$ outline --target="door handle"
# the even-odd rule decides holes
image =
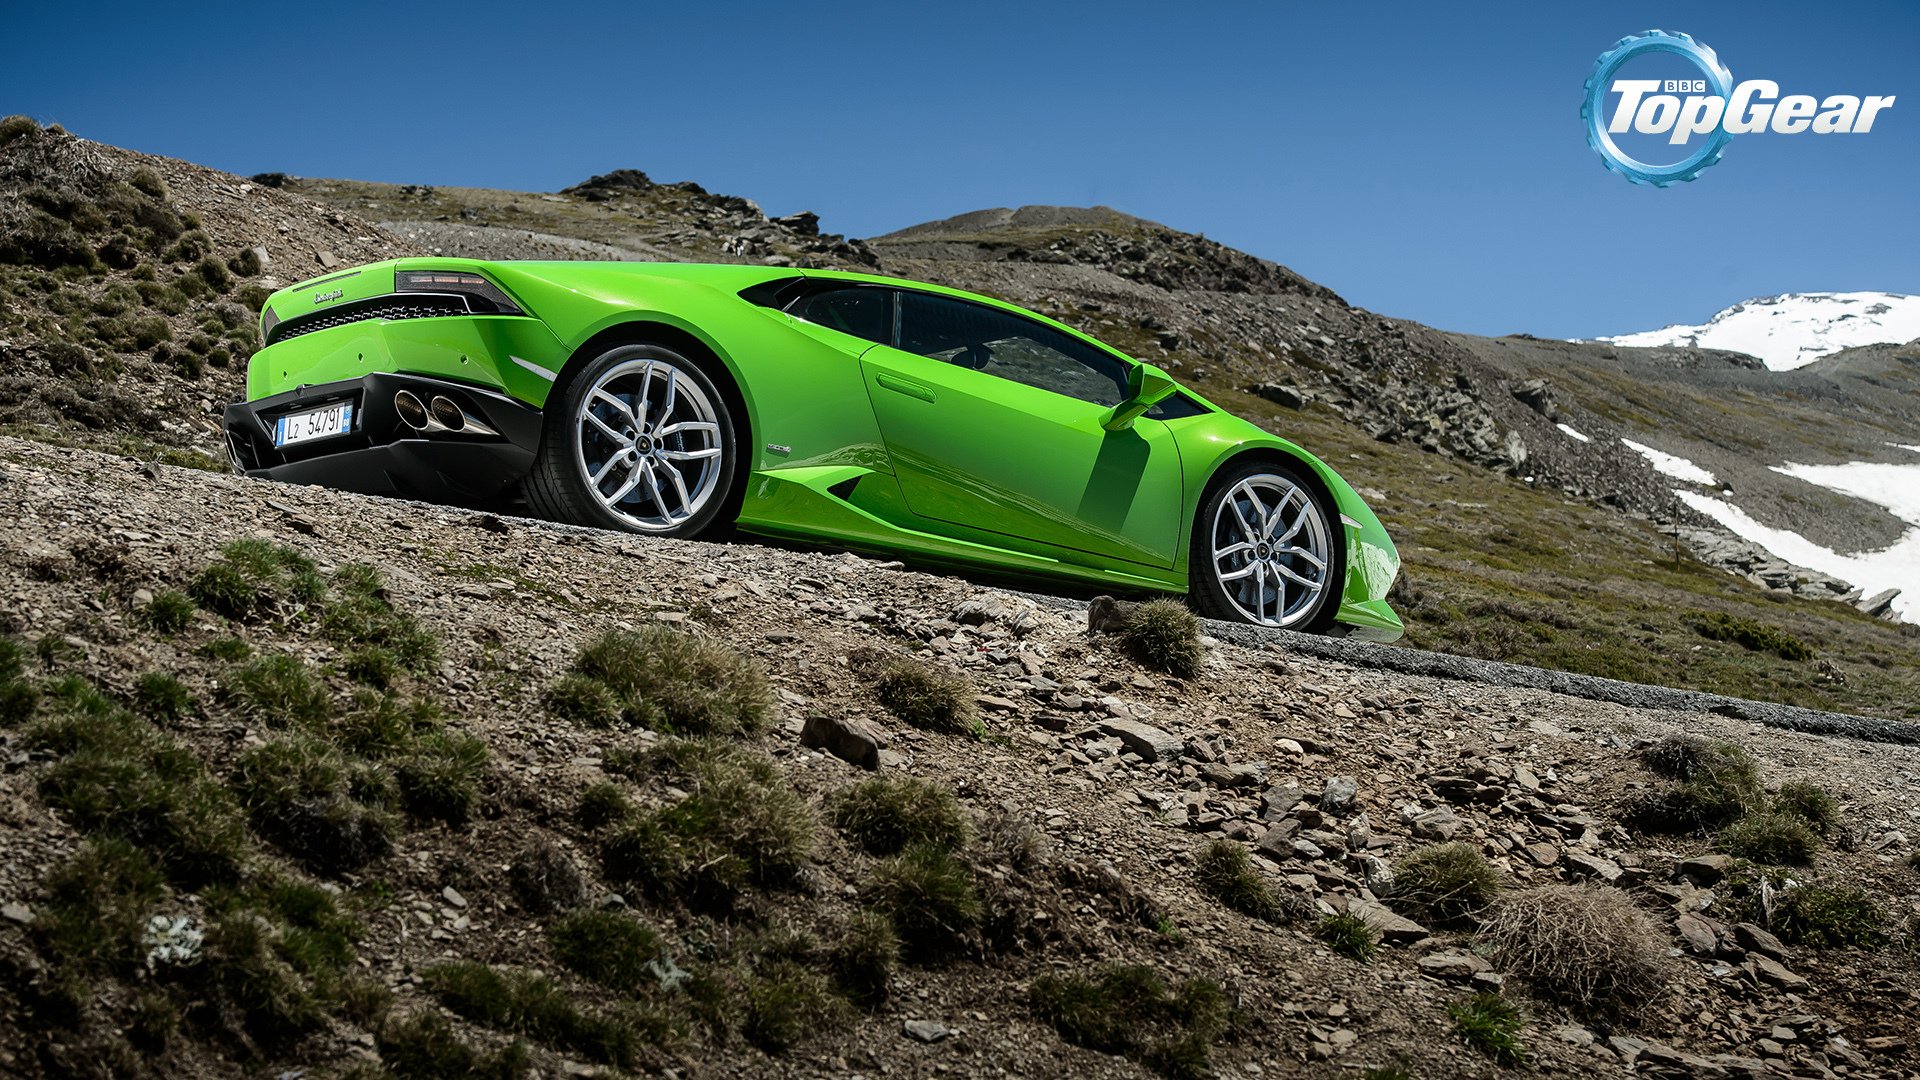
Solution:
[[[876,373],[875,380],[878,385],[884,388],[931,403],[936,399],[932,388],[921,383],[884,373]]]

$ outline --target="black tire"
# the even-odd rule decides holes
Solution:
[[[692,537],[707,532],[735,512],[743,458],[731,409],[707,363],[659,345],[623,345],[609,349],[569,374],[547,402],[540,449],[523,488],[528,507],[539,515],[572,524],[659,536]],[[597,397],[594,414],[630,439],[625,449],[587,421],[582,408],[595,390],[628,388],[624,401],[645,395],[651,413],[656,385],[636,380],[659,378],[670,368],[676,396],[697,419],[696,432],[659,435],[658,429],[673,426],[674,416],[664,409],[651,435]],[[609,506],[608,497],[632,473],[644,473],[651,483],[636,483],[624,500]],[[589,467],[606,464],[612,492],[596,491]],[[672,507],[681,492],[693,493],[694,511],[676,519]],[[666,455],[704,453],[715,446],[720,453],[699,463],[667,460]],[[611,457],[627,451],[648,461],[626,472]],[[676,484],[662,469],[678,470],[681,480]],[[651,487],[658,485],[661,499],[656,502]],[[682,386],[697,393],[679,395]],[[703,430],[709,422],[717,432]]]
[[[1230,465],[1214,477],[1200,503],[1193,527],[1189,555],[1190,601],[1201,614],[1214,618],[1324,634],[1333,628],[1344,583],[1344,536],[1337,513],[1321,489],[1298,467],[1268,458]],[[1253,616],[1249,594],[1266,595],[1265,586],[1251,581],[1222,582],[1215,550],[1222,545],[1222,528],[1233,542],[1250,542],[1237,524],[1251,504],[1241,495],[1242,485],[1250,483],[1255,492],[1277,491],[1281,484],[1297,493],[1307,503],[1275,499],[1282,512],[1297,512],[1309,503],[1318,517],[1324,565],[1319,571],[1320,589],[1293,610],[1283,590],[1272,606],[1279,619]],[[1246,553],[1250,563],[1255,552],[1265,553],[1272,562],[1306,578],[1315,576],[1311,562],[1301,556],[1279,554],[1287,547],[1272,544]],[[1307,588],[1275,575],[1274,582],[1305,595]],[[1222,509],[1229,499],[1236,499],[1242,513],[1226,517]],[[1280,573],[1261,566],[1258,574]],[[1310,517],[1302,532],[1313,528]],[[1258,605],[1266,611],[1264,599]]]

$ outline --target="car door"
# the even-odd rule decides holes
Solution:
[[[1125,396],[1129,366],[1116,356],[1037,321],[981,303],[899,289],[894,341],[863,351],[861,362],[872,406],[909,510],[947,534],[975,540],[974,531],[993,534],[1024,550],[1060,548],[1160,567],[1172,567],[1181,530],[1182,490],[1178,451],[1163,422],[1142,417],[1126,430],[1106,432],[1101,423]]]

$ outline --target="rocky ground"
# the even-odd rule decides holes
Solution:
[[[263,836],[249,842],[248,870],[321,883],[356,923],[352,970],[393,995],[380,1020],[342,1010],[256,1057],[190,1024],[145,1066],[164,1075],[254,1075],[291,1067],[338,1074],[394,1051],[382,1024],[446,1008],[422,974],[452,958],[546,970],[584,1001],[607,993],[560,968],[514,870],[545,842],[583,879],[573,904],[631,910],[660,932],[667,954],[699,973],[707,942],[773,920],[828,936],[862,900],[874,862],[831,828],[793,884],[760,888],[723,919],[610,882],[602,866],[604,836],[579,824],[575,807],[590,784],[623,780],[619,759],[662,738],[640,727],[585,727],[550,713],[542,694],[587,639],[608,628],[663,625],[735,646],[763,666],[776,689],[778,724],[745,744],[766,753],[812,815],[867,773],[802,739],[805,725],[877,735],[879,775],[921,777],[954,792],[980,837],[1019,824],[1039,838],[1037,863],[981,863],[974,872],[1014,932],[983,938],[942,963],[902,965],[882,1006],[841,1010],[779,1054],[698,1027],[645,1049],[628,1067],[668,1075],[1142,1075],[1140,1065],[1064,1043],[1029,1004],[1036,980],[1118,961],[1220,982],[1241,1016],[1211,1052],[1216,1076],[1495,1075],[1504,1073],[1895,1077],[1920,1071],[1909,1021],[1920,987],[1910,923],[1920,915],[1920,874],[1913,865],[1920,750],[1783,732],[1720,715],[1667,712],[1360,669],[1276,650],[1213,642],[1193,679],[1144,669],[1075,611],[850,555],[632,538],[223,477],[12,439],[0,443],[0,491],[17,512],[0,525],[1,628],[27,647],[30,681],[80,675],[117,700],[139,702],[138,675],[170,671],[191,696],[165,727],[219,778],[250,749],[281,736],[277,722],[236,703],[234,664],[206,655],[219,638],[301,658],[345,701],[347,650],[298,618],[236,623],[201,609],[171,637],[148,630],[142,614],[154,595],[186,584],[233,538],[258,536],[309,555],[327,575],[349,556],[376,566],[395,605],[431,630],[443,659],[390,692],[439,703],[451,731],[480,738],[489,750],[478,810],[460,825],[411,818],[388,852],[347,873],[314,872]],[[1624,807],[1663,784],[1635,755],[1656,739],[1679,731],[1737,743],[1754,756],[1767,787],[1807,780],[1838,799],[1839,819],[1812,864],[1780,875],[1864,889],[1882,913],[1877,945],[1829,948],[1784,944],[1740,912],[1732,880],[1751,871],[1712,857],[1705,835],[1654,835],[1630,824]],[[1562,881],[1620,893],[1657,926],[1665,989],[1623,1017],[1574,1009],[1475,952],[1471,927],[1445,929],[1409,920],[1387,882],[1413,849],[1450,838],[1482,852],[1510,891]],[[27,1076],[86,1073],[136,1036],[135,1005],[169,985],[165,967],[96,982],[71,1029],[39,1009],[48,877],[83,841],[73,813],[48,811],[48,777],[59,757],[15,727],[1,731],[0,807],[9,835],[1,861],[0,1071]],[[983,721],[974,737],[914,729],[880,706],[849,656],[864,646],[921,658],[963,676]],[[1209,839],[1238,846],[1291,914],[1276,923],[1238,913],[1196,885],[1195,855]],[[1501,1067],[1457,1037],[1445,1009],[1491,988],[1524,1006],[1526,1065]],[[1334,913],[1357,914],[1384,944],[1369,964],[1332,952],[1317,928]],[[606,1072],[605,1060],[528,1035],[532,1066],[547,1076]],[[158,906],[169,915],[204,918],[213,897],[175,889]],[[499,1046],[511,1028],[447,1016],[473,1046]],[[640,781],[630,796],[668,804],[687,793]]]

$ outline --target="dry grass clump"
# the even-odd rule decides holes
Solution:
[[[967,865],[943,848],[920,844],[875,866],[864,894],[867,900],[888,916],[907,952],[918,960],[938,960],[967,948],[975,939],[984,910]]]
[[[269,743],[243,754],[237,765],[233,786],[258,832],[317,871],[333,874],[356,869],[388,853],[397,824],[387,807],[390,780],[378,769],[351,762],[327,743],[303,735]]]
[[[833,823],[864,850],[873,855],[893,855],[913,844],[926,844],[953,851],[965,843],[968,833],[966,815],[950,790],[940,785],[913,777],[877,777],[855,783],[834,794],[830,804]]]
[[[622,722],[683,735],[749,735],[764,730],[774,716],[774,695],[763,671],[753,659],[725,644],[664,627],[648,627],[636,632],[609,631],[588,644],[576,659],[573,672],[548,688],[547,705],[562,716],[596,726]]]
[[[422,1011],[381,1026],[376,1036],[383,1071],[399,1080],[441,1080],[454,1076],[470,1080],[518,1080],[531,1072],[532,1062],[524,1044],[517,1040],[492,1051],[478,1050],[460,1037],[437,1011]]]
[[[1044,975],[1034,980],[1028,993],[1035,1015],[1049,1024],[1068,1042],[1104,1053],[1123,1055],[1175,1080],[1206,1076],[1211,1073],[1210,1052],[1214,1042],[1230,1031],[1237,1019],[1234,1007],[1218,984],[1200,977],[1171,986],[1149,967],[1113,964],[1084,974]]]
[[[1391,897],[1394,903],[1416,919],[1440,926],[1459,926],[1493,901],[1505,886],[1504,878],[1474,845],[1461,841],[1421,847],[1410,853],[1394,867]]]
[[[882,1006],[889,996],[891,975],[900,958],[902,944],[889,918],[879,912],[859,911],[849,918],[828,953],[828,968],[836,988],[853,1004],[871,1010]]]
[[[1196,879],[1201,889],[1228,908],[1257,919],[1276,924],[1292,922],[1303,914],[1303,899],[1287,893],[1284,899],[1253,866],[1244,848],[1230,840],[1214,839],[1196,854]]]
[[[867,679],[871,693],[894,716],[915,728],[953,734],[979,734],[980,728],[973,684],[960,674],[907,657],[888,654],[872,648],[861,648],[848,655],[849,666],[856,675]]]
[[[459,961],[439,964],[424,971],[425,983],[448,1008],[470,1021],[508,1033],[525,1035],[608,1065],[626,1069],[634,1064],[641,1048],[652,1041],[652,1033],[625,1011],[597,1011],[584,1006],[545,975],[531,971],[497,968],[474,962]]]
[[[1790,815],[1799,819],[1816,834],[1824,837],[1838,823],[1841,811],[1837,799],[1818,785],[1802,781],[1789,781],[1781,785],[1772,803],[1775,813]]]
[[[1817,881],[1808,881],[1776,893],[1767,923],[1786,941],[1818,948],[1851,947],[1873,948],[1885,943],[1887,937],[1884,912],[1864,890],[1849,886],[1835,886]]]
[[[649,969],[661,957],[662,943],[658,934],[632,916],[618,911],[579,911],[565,917],[549,929],[549,941],[556,957],[562,964],[595,982],[618,991],[631,991],[647,982],[656,981]]]
[[[1182,602],[1169,598],[1158,598],[1142,604],[1131,614],[1119,635],[1128,653],[1143,666],[1182,678],[1192,678],[1198,675],[1205,660],[1198,619]]]
[[[1667,942],[1650,921],[1620,891],[1607,887],[1550,884],[1506,895],[1487,910],[1476,940],[1496,964],[1528,981],[1538,991],[1586,1014],[1615,1014],[1644,1005],[1664,992],[1669,976],[1664,959]]]

